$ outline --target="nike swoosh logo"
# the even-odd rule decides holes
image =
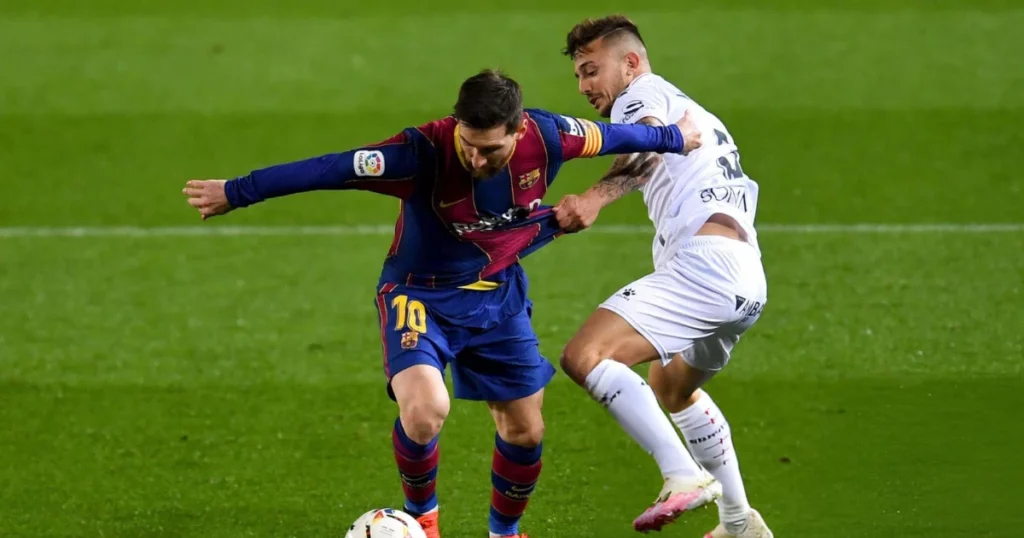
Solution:
[[[465,196],[464,198],[457,200],[456,201],[447,203],[442,201],[439,205],[441,209],[450,207],[459,203],[467,199]]]

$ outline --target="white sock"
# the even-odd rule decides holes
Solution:
[[[723,495],[719,503],[720,520],[730,533],[737,534],[745,529],[750,508],[747,498],[734,448],[729,425],[719,408],[706,392],[700,391],[700,395],[694,404],[680,412],[671,414],[672,419],[682,432],[696,460],[722,484]]]
[[[684,478],[701,476],[701,472],[662,410],[653,391],[640,376],[625,365],[610,359],[605,359],[600,362],[586,378],[585,385],[592,397],[604,405],[627,433],[645,450],[654,457],[664,477]]]

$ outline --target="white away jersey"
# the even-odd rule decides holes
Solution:
[[[651,73],[636,78],[625,91],[618,96],[611,111],[611,120],[615,123],[634,123],[645,117],[651,117],[666,125],[674,124],[689,110],[702,135],[702,147],[686,156],[679,154],[664,154],[662,163],[656,168],[650,181],[641,187],[650,218],[656,230],[653,248],[654,263],[657,268],[673,255],[677,247],[690,238],[710,216],[716,213],[724,213],[736,219],[745,230],[752,245],[758,248],[754,224],[759,186],[742,171],[737,145],[722,122],[662,77]]]

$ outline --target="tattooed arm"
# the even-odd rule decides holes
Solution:
[[[563,198],[555,208],[555,214],[561,227],[569,231],[576,231],[590,227],[596,219],[601,209],[629,193],[637,190],[650,179],[655,169],[662,161],[662,155],[655,153],[635,153],[617,156],[608,172],[594,185],[581,195],[569,195]],[[662,122],[652,117],[645,117],[636,122],[652,126],[663,126]]]
[[[622,155],[618,156],[609,170],[602,178],[582,196],[594,197],[601,202],[601,207],[605,206],[627,194],[638,189],[649,180],[654,170],[662,161],[662,155],[655,153],[634,153],[636,154]],[[648,116],[636,122],[652,126],[663,126],[662,122],[653,117]]]

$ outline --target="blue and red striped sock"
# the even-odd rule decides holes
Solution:
[[[489,529],[492,534],[502,536],[518,535],[518,523],[526,509],[530,497],[533,492],[542,468],[541,456],[542,452],[542,444],[535,447],[526,447],[510,444],[496,434],[495,440],[496,444],[492,465],[492,496],[489,520]]]
[[[435,490],[439,455],[438,441],[437,436],[426,445],[418,444],[407,436],[399,419],[396,419],[392,435],[394,453],[405,496],[405,511],[416,516],[427,513],[437,508],[438,503]]]

